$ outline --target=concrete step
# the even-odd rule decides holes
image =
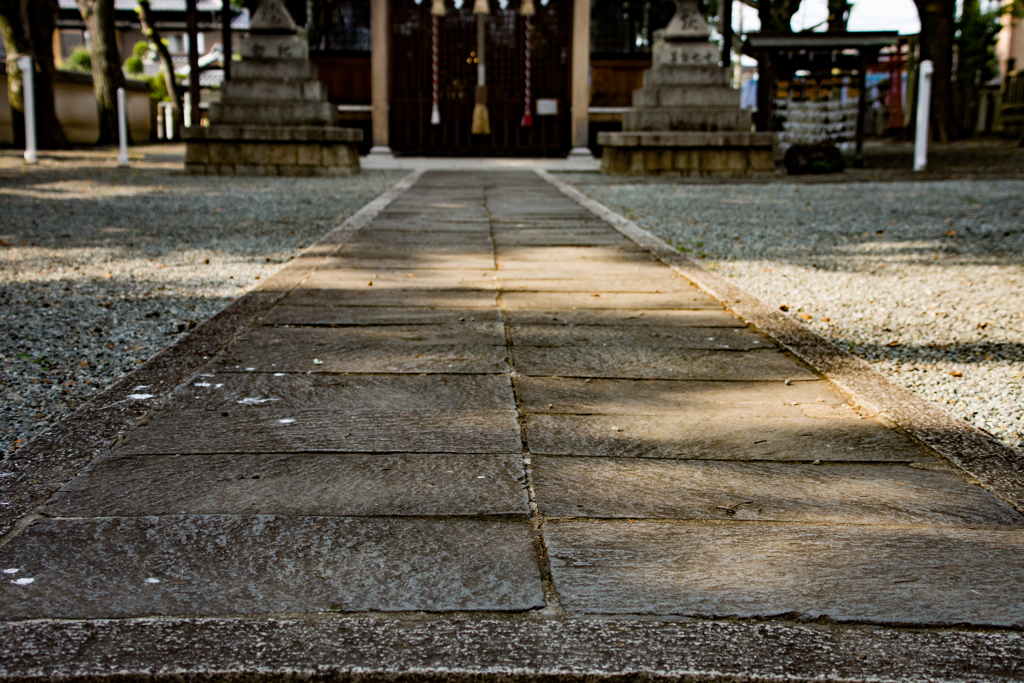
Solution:
[[[635,109],[623,114],[623,131],[750,131],[750,113],[732,107],[708,107],[700,109],[688,109],[661,107],[644,109]]]
[[[671,107],[739,107],[740,99],[740,92],[729,87],[715,86],[695,86],[684,88],[655,86],[642,88],[634,91],[633,96],[633,107],[642,108]]]
[[[283,81],[306,80],[315,80],[317,76],[316,66],[311,62],[304,60],[272,60],[245,59],[232,64],[232,80],[274,80]]]
[[[337,113],[334,106],[326,102],[263,102],[259,103],[210,103],[210,117],[215,124],[279,125],[295,126],[300,125],[333,125],[337,119]]]
[[[317,80],[299,80],[288,82],[277,80],[255,79],[234,79],[225,83],[222,88],[222,103],[249,102],[261,102],[269,100],[286,101],[301,101],[324,102],[327,98],[326,88]]]
[[[717,66],[679,66],[661,65],[656,68],[645,71],[643,75],[644,86],[671,85],[727,85],[729,81],[729,74],[727,70]]]

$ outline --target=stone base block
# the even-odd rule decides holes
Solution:
[[[356,143],[361,139],[361,131],[355,130],[352,135],[338,135],[322,136],[320,140],[299,139],[294,141],[237,139],[191,136],[186,137],[186,170],[191,174],[263,176],[347,176],[361,171]]]
[[[612,175],[668,175],[691,176],[714,175],[745,176],[756,172],[774,172],[773,135],[769,133],[721,133],[717,134],[685,133],[598,133],[598,144],[604,145],[600,171]]]

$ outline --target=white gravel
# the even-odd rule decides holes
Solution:
[[[71,410],[240,296],[405,175],[401,172],[366,172],[351,178],[325,179],[196,177],[183,175],[181,147],[132,148],[133,164],[129,171],[116,169],[111,151],[80,151],[48,156],[36,168],[23,165],[18,151],[0,151],[0,455],[25,443]]]
[[[706,260],[708,267],[730,278],[763,301],[788,309],[788,313],[839,345],[876,364],[877,370],[1024,452],[1024,182],[1015,180],[826,184],[711,184],[619,183],[598,175],[568,176],[584,192],[680,248]]]

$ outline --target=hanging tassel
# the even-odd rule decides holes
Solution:
[[[531,56],[532,17],[535,12],[532,0],[524,0],[520,12],[525,15],[525,19],[524,82],[524,113],[521,122],[521,127],[532,127],[533,124],[531,112],[532,104],[532,90],[531,77],[532,73]]]
[[[486,86],[476,88],[476,101],[473,111],[471,127],[471,134],[476,135],[489,135],[491,132],[489,121],[489,114],[486,103]]]
[[[474,7],[477,23],[477,58],[478,82],[475,93],[475,102],[471,125],[471,135],[489,135],[491,131],[489,121],[489,115],[486,103],[487,99],[485,55],[485,15],[489,13],[488,0],[477,0]]]
[[[522,0],[519,12],[521,16],[530,17],[535,16],[536,13],[534,1],[532,0]]]
[[[439,109],[439,17],[442,16],[444,11],[443,0],[435,0],[432,9],[432,16],[433,31],[432,40],[432,102],[431,125],[439,125],[441,121]],[[440,5],[441,16],[434,12]]]
[[[445,7],[444,0],[433,0],[431,7],[431,15],[434,17],[442,17],[446,16],[446,11]]]

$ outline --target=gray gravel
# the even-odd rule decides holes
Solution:
[[[0,151],[0,455],[21,445],[235,299],[404,176],[404,172],[367,172],[351,178],[327,179],[193,177],[182,174],[181,147],[132,148],[133,164],[130,170],[117,169],[110,151],[80,151],[47,156],[36,168],[23,165],[18,151]]]
[[[566,178],[590,196],[706,262],[709,268],[729,277],[763,301],[777,305],[830,340],[876,364],[877,370],[1024,452],[1024,182],[1015,180],[826,184],[667,184],[663,182],[623,182],[580,173]]]

